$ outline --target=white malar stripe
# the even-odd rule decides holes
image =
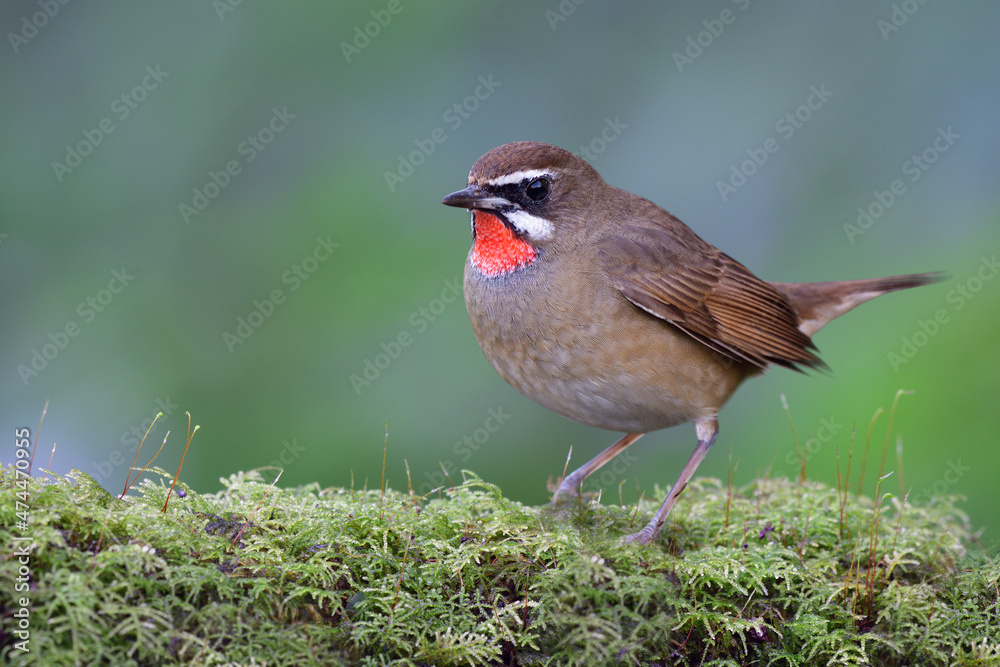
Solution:
[[[528,170],[519,171],[507,174],[494,179],[484,181],[483,185],[500,186],[519,183],[527,179],[532,179],[546,176],[552,178],[553,172],[549,170],[544,170],[532,169]]]
[[[545,219],[532,215],[521,209],[516,209],[505,213],[504,214],[508,221],[530,240],[543,240],[551,237],[553,230],[553,226],[551,222]]]

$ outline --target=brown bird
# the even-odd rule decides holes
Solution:
[[[474,163],[467,188],[444,197],[443,204],[471,209],[474,242],[465,265],[464,294],[470,319],[482,351],[498,373],[518,391],[544,406],[575,421],[627,435],[561,481],[555,496],[576,493],[583,480],[647,432],[694,421],[699,442],[658,511],[643,529],[626,540],[647,543],[657,537],[668,514],[718,435],[718,411],[743,381],[774,364],[793,369],[823,366],[810,337],[833,319],[880,294],[939,281],[942,274],[930,273],[874,279],[811,283],[780,283],[761,280],[734,259],[705,241],[675,217],[649,200],[608,185],[586,161],[567,151],[545,143],[515,142],[491,150]]]

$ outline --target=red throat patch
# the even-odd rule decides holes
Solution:
[[[492,277],[507,273],[531,263],[536,255],[536,250],[529,244],[515,235],[512,230],[493,214],[477,209],[474,213],[475,239],[471,262],[484,274]]]

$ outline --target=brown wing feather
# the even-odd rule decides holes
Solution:
[[[702,240],[685,228],[681,233],[660,227],[629,226],[599,242],[599,256],[613,285],[632,303],[671,324],[716,351],[735,360],[747,362],[762,368],[772,363],[795,369],[799,366],[822,367],[824,363],[814,354],[811,339],[798,329],[797,316],[785,296],[730,257]]]

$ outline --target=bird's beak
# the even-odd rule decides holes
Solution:
[[[505,206],[509,208],[510,202],[503,198],[489,196],[479,185],[471,185],[464,189],[450,194],[442,200],[442,204],[457,207],[469,209],[499,209]]]

